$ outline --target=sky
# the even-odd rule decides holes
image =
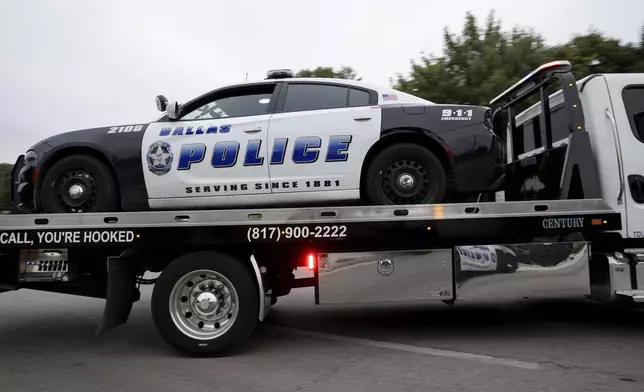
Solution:
[[[562,43],[592,27],[623,41],[639,42],[639,31],[644,22],[644,0],[541,0],[532,2],[516,0],[461,0],[455,1],[415,0],[238,0],[234,1],[160,0],[48,0],[0,1],[0,162],[14,163],[18,155],[40,140],[54,134],[91,127],[147,122],[159,117],[153,98],[159,94],[183,102],[210,90],[241,81],[263,79],[267,70],[281,68],[301,69],[322,66],[352,66],[367,83],[386,86],[397,73],[407,74],[412,59],[418,59],[422,53],[441,55],[443,27],[459,33],[467,10],[482,19],[493,9],[507,31],[515,26],[529,27],[542,34],[549,44]]]

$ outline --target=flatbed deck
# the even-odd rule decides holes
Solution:
[[[397,206],[380,206],[253,209],[241,210],[169,211],[112,213],[58,214],[19,214],[0,217],[0,245],[7,247],[77,246],[98,245],[151,244],[170,245],[178,243],[189,245],[198,243],[225,244],[327,241],[378,242],[383,243],[404,241],[425,240],[428,247],[444,245],[451,239],[464,238],[516,237],[521,239],[564,234],[572,231],[601,232],[621,229],[621,216],[600,199],[533,201]]]

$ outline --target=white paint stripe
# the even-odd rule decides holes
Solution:
[[[286,333],[292,333],[305,336],[348,343],[370,346],[427,355],[453,358],[505,366],[531,370],[536,370],[540,368],[540,365],[536,363],[517,360],[470,353],[430,348],[411,345],[371,340],[340,335],[330,334],[276,326],[267,326],[267,328]]]

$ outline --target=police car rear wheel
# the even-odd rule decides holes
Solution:
[[[152,314],[155,325],[164,339],[178,350],[194,355],[203,355],[224,354],[239,347],[250,336],[258,320],[259,304],[259,297],[253,274],[238,260],[228,255],[217,252],[199,251],[180,256],[165,268],[155,285],[152,296]]]
[[[110,168],[95,158],[85,155],[73,155],[61,159],[57,162],[46,172],[41,185],[39,200],[44,212],[55,213],[100,212],[116,211],[118,207],[118,199],[116,182]]]
[[[433,153],[423,146],[409,143],[399,143],[386,148],[377,155],[372,161],[367,172],[365,191],[368,198],[373,204],[416,204],[437,203],[442,201],[446,192],[446,176],[442,165]]]

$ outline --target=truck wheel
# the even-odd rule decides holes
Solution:
[[[85,155],[72,155],[63,158],[54,164],[45,174],[40,188],[39,199],[43,211],[49,213],[105,212],[118,211],[118,195],[117,184],[110,168],[95,158]]]
[[[241,262],[225,254],[216,252],[200,251],[180,256],[164,269],[157,281],[153,290],[151,306],[154,323],[165,340],[179,350],[194,355],[221,354],[239,347],[251,334],[258,319],[259,299],[257,288],[252,274]]]
[[[429,204],[442,202],[446,192],[446,176],[443,166],[436,156],[425,147],[410,143],[399,143],[386,148],[376,155],[369,165],[366,176],[365,190],[368,200],[373,204]]]

